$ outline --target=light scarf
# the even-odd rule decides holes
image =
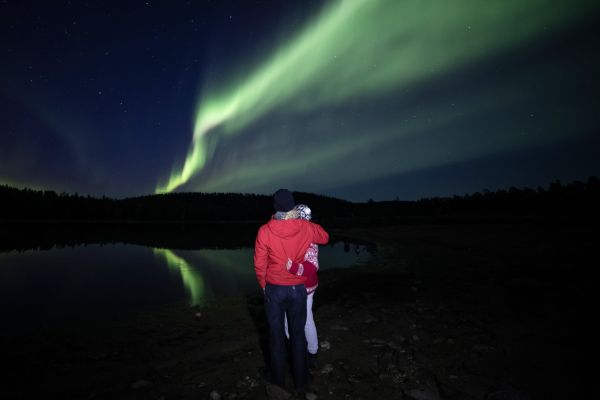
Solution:
[[[283,220],[298,219],[298,211],[295,209],[293,209],[287,212],[281,212],[279,211],[274,214],[274,219],[279,220]]]

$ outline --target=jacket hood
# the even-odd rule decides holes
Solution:
[[[267,224],[267,226],[272,233],[277,236],[281,238],[289,238],[297,235],[300,230],[302,226],[307,221],[297,219],[281,220],[271,219]]]

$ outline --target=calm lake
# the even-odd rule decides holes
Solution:
[[[12,330],[27,330],[66,322],[89,321],[118,318],[147,309],[171,303],[186,302],[191,305],[201,305],[233,300],[260,293],[253,270],[253,248],[249,246],[230,249],[214,248],[183,250],[120,243],[110,244],[90,244],[44,250],[12,251],[0,253],[0,311],[3,317],[3,325]],[[339,241],[320,247],[320,270],[351,267],[365,261],[371,256],[366,246]]]

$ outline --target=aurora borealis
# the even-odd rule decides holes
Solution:
[[[194,305],[201,304],[205,294],[204,281],[202,275],[191,266],[190,266],[186,260],[176,255],[172,250],[155,248],[153,253],[158,257],[163,257],[170,269],[180,273],[183,284],[190,300],[190,305]]]
[[[126,2],[124,7],[107,4],[24,5],[8,1],[0,5],[1,28],[8,45],[3,47],[0,84],[2,135],[0,151],[0,183],[110,196],[126,196],[169,191],[201,191],[271,193],[280,186],[355,200],[406,198],[456,194],[513,185],[542,186],[555,179],[573,180],[599,174],[597,120],[600,61],[595,40],[599,8],[594,1],[538,0],[481,2],[472,0],[349,0],[301,2],[264,1],[248,2]]]

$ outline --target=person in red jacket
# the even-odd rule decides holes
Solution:
[[[303,219],[298,219],[298,214],[294,209],[295,203],[292,193],[285,189],[280,189],[273,195],[275,212],[270,221],[260,227],[255,241],[254,266],[258,283],[264,292],[265,311],[269,332],[270,357],[269,376],[270,382],[283,388],[285,383],[286,363],[286,340],[284,322],[286,315],[289,329],[292,358],[292,369],[297,392],[304,393],[308,385],[308,373],[306,347],[305,328],[307,309],[306,277],[290,274],[286,268],[288,258],[294,262],[303,262],[306,250],[311,243],[326,244],[329,239],[328,233],[319,225]]]

